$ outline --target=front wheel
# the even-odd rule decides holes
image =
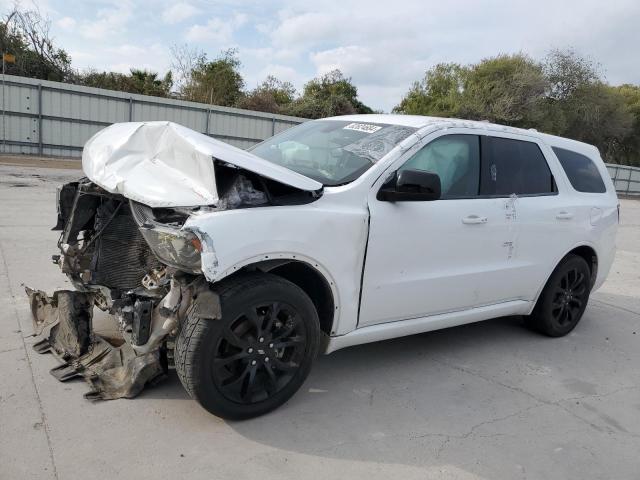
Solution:
[[[545,286],[531,315],[525,319],[528,325],[532,328],[546,335],[553,337],[558,337],[566,335],[574,329],[580,320],[586,308],[590,293],[591,285],[591,273],[587,262],[581,257],[571,254],[564,258],[556,268]]]
[[[280,277],[269,274],[248,274],[226,281],[215,289],[221,302],[222,319],[205,319],[189,314],[176,341],[175,363],[179,378],[192,397],[213,414],[228,419],[246,419],[264,414],[282,405],[297,391],[307,377],[318,349],[319,335],[319,322],[316,309],[307,294],[296,285]]]

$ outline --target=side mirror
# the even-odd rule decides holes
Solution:
[[[399,171],[384,184],[377,195],[377,199],[381,201],[429,201],[441,199],[441,185],[439,176],[435,173],[419,170],[408,169]]]

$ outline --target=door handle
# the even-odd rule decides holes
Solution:
[[[564,211],[560,211],[556,216],[557,219],[560,220],[569,220],[573,218],[573,214],[569,212]]]
[[[482,224],[487,223],[488,219],[486,216],[470,215],[468,216],[463,218],[462,221],[463,224]]]

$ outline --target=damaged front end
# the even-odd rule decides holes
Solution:
[[[322,184],[286,168],[269,162],[250,153],[170,122],[133,122],[114,124],[93,135],[83,149],[83,169],[88,178],[65,184],[58,190],[58,220],[54,230],[62,230],[58,245],[60,253],[52,258],[69,278],[76,290],[60,290],[51,295],[28,288],[36,335],[44,336],[35,346],[37,352],[51,352],[64,363],[51,372],[62,381],[82,376],[91,386],[88,398],[109,399],[135,396],[147,385],[162,378],[171,364],[174,340],[187,314],[216,319],[220,316],[219,300],[206,278],[217,266],[217,258],[211,238],[196,227],[190,230],[193,218],[205,213],[232,209],[310,203],[321,196]],[[117,335],[98,334],[93,328],[94,306],[112,316],[117,324]]]
[[[84,179],[61,186],[58,197],[58,223],[54,229],[63,229],[58,244],[61,254],[53,257],[77,290],[60,290],[49,296],[44,292],[26,288],[33,316],[35,334],[45,337],[33,346],[38,353],[52,353],[63,363],[50,372],[61,381],[82,376],[92,388],[86,396],[90,399],[132,398],[146,386],[165,377],[171,358],[171,343],[189,307],[211,318],[219,314],[217,298],[200,272],[200,242],[197,235],[181,228],[191,213],[190,209],[155,209],[133,202],[118,194],[109,193],[88,180]],[[101,335],[95,332],[92,325],[94,305],[116,318],[118,336]]]

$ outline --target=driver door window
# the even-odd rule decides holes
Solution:
[[[479,137],[475,135],[459,134],[461,135],[445,135],[434,140],[420,150],[401,167],[400,171],[408,169],[427,171],[438,174],[441,182],[441,199],[465,198],[477,196],[479,191],[480,177],[480,144]]]

